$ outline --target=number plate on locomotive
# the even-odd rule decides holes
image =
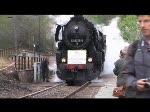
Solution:
[[[86,50],[68,50],[68,54],[67,52],[68,56],[67,64],[86,64],[86,52],[87,54]]]

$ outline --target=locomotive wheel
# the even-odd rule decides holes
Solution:
[[[72,80],[66,80],[67,85],[70,86],[74,86],[74,81]]]

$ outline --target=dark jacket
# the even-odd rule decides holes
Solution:
[[[122,86],[122,82],[120,77],[121,71],[125,62],[125,57],[123,58],[118,59],[115,63],[114,62],[115,68],[113,70],[114,73],[117,77],[117,87]]]
[[[142,79],[144,79],[150,77],[150,52],[148,52],[147,45],[145,41],[143,39],[140,43],[139,41],[138,47],[135,53],[135,56],[133,51],[134,51],[133,43],[129,46],[128,51],[128,53],[125,65],[122,72],[121,73],[121,77],[123,82],[126,86],[127,96],[127,98],[150,98],[150,90],[143,91],[143,92],[138,90],[136,85],[137,81],[137,80]]]
[[[44,70],[49,70],[48,65],[49,67],[49,63],[48,60],[43,60],[41,63],[41,69]]]

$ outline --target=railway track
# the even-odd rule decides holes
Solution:
[[[23,96],[19,97],[19,99],[25,99],[40,98],[57,98],[66,99],[71,97],[88,86],[91,82],[87,82],[85,83],[81,86],[67,86],[67,84],[65,83],[58,84],[52,87],[49,87],[45,89],[43,89],[39,91]]]
[[[59,86],[64,85],[64,83],[60,83],[62,84],[58,84],[54,86],[46,88],[36,92],[34,92],[30,94],[28,94],[24,96],[19,97],[18,99],[30,98],[31,97],[35,95],[39,94],[43,92],[48,91]]]
[[[91,82],[88,82],[84,84],[77,89],[73,92],[62,98],[66,99],[71,97],[82,90],[88,86]]]

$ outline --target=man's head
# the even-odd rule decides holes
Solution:
[[[142,32],[144,36],[150,39],[150,15],[139,15],[137,16],[138,18],[138,23]]]
[[[124,58],[127,54],[128,48],[128,46],[125,46],[120,52],[120,58]]]
[[[47,57],[44,57],[44,60],[47,60]]]

